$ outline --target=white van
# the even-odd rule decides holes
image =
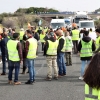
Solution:
[[[90,30],[91,27],[92,31],[93,32],[89,32],[89,38],[90,36],[93,40],[97,40],[96,39],[97,36],[95,32],[95,28],[94,21],[92,20],[87,20],[83,21],[79,21],[79,30],[83,30],[81,29],[86,28],[86,30]]]
[[[65,20],[63,19],[52,19],[50,25],[50,27],[54,30],[55,30],[60,27],[65,27]]]

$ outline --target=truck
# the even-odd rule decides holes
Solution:
[[[73,23],[74,23],[78,24],[76,25],[79,26],[79,21],[86,20],[87,20],[89,19],[88,14],[88,13],[84,11],[85,12],[77,11],[79,12],[75,12],[75,14],[73,18]]]
[[[50,27],[54,30],[55,30],[58,28],[67,26],[65,24],[65,20],[63,19],[52,19],[50,23]]]

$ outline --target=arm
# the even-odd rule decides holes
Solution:
[[[30,42],[26,41],[25,48],[25,58],[26,58],[28,53],[29,47],[29,43]]]
[[[78,45],[78,52],[80,52],[82,47],[81,42],[81,40]]]
[[[23,61],[22,50],[21,43],[19,42],[18,41],[17,48],[20,60],[21,61]]]
[[[59,44],[57,50],[58,52],[61,51],[64,45],[64,41],[66,41],[64,39],[60,39],[59,42]]]
[[[44,55],[46,55],[49,45],[47,41],[46,42],[44,46]]]

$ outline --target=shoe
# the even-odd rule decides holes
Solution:
[[[58,77],[54,77],[55,80],[58,80]]]
[[[33,81],[27,80],[29,81],[25,82],[25,84],[33,84],[35,82]]]
[[[9,79],[8,84],[13,84],[12,80],[10,80]]]
[[[22,83],[20,82],[14,82],[14,85],[20,85]]]
[[[1,73],[1,75],[6,75],[6,73]]]
[[[66,76],[66,74],[64,74],[61,76]]]
[[[63,77],[63,75],[58,75],[58,78]]]
[[[20,73],[23,74],[27,74],[24,72]]]
[[[46,79],[47,81],[51,81],[52,79],[48,77]]]
[[[85,79],[81,76],[78,78],[81,80]]]

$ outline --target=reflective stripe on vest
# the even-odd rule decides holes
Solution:
[[[99,48],[100,44],[100,35],[96,40],[96,50]]]
[[[46,54],[49,55],[57,55],[57,50],[58,44],[58,40],[57,40],[54,42],[53,42],[49,40],[47,40],[49,44],[49,46]]]
[[[72,51],[72,40],[69,40],[67,37],[66,39],[66,46],[65,50],[68,51]]]
[[[45,39],[44,41],[45,34],[40,34],[40,40],[41,42],[45,42]]]
[[[37,40],[33,38],[30,38],[26,41],[29,41],[29,48],[27,56],[28,59],[32,59],[36,58],[37,45]]]
[[[93,52],[92,51],[92,40],[89,42],[88,43],[83,41],[82,39],[81,42],[82,46],[81,50],[80,57],[88,57],[92,56]]]
[[[92,88],[88,86],[89,91],[88,89],[89,93],[90,94],[86,94],[85,92],[85,100],[99,100],[98,97],[98,93],[97,95],[93,95],[93,89]]]
[[[63,47],[61,51],[64,52],[65,52],[66,46],[65,37],[64,36],[60,36],[62,37],[58,38],[59,41],[61,38],[64,39],[64,43]]]
[[[20,40],[23,40],[24,32],[25,31],[21,31],[19,32],[20,34]]]
[[[79,30],[72,30],[72,40],[79,40]]]
[[[8,54],[9,60],[14,61],[20,61],[19,54],[18,55],[17,45],[19,41],[15,40],[9,40],[7,44]]]

